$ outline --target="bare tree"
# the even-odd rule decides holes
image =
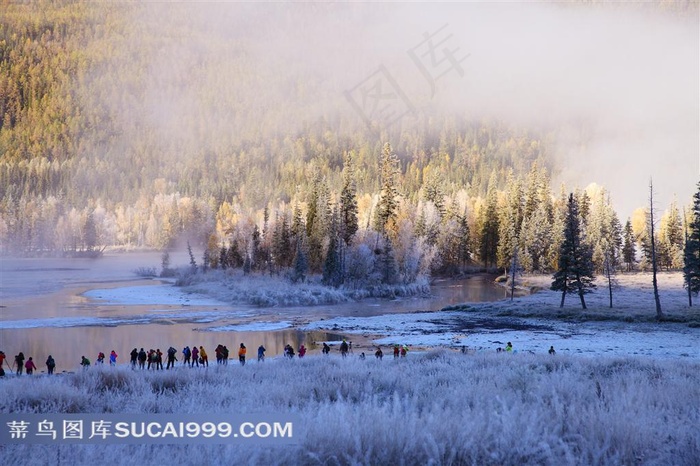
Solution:
[[[662,310],[658,291],[657,274],[657,269],[656,248],[655,241],[654,218],[653,188],[653,181],[650,179],[649,187],[650,191],[650,198],[649,196],[650,204],[649,216],[650,236],[650,241],[652,265],[653,284],[656,309],[658,320],[662,320],[664,316]]]

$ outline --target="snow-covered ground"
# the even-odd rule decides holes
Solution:
[[[457,305],[439,312],[390,315],[366,318],[342,317],[312,322],[305,326],[305,330],[331,330],[338,333],[362,335],[381,345],[397,343],[423,347],[445,346],[454,347],[466,346],[471,351],[493,351],[511,341],[516,351],[546,353],[550,346],[554,346],[556,351],[569,354],[610,355],[640,355],[670,358],[700,359],[700,307],[688,308],[686,291],[682,288],[682,275],[666,273],[659,276],[661,300],[666,315],[672,322],[657,322],[649,274],[622,275],[618,278],[619,284],[614,291],[614,309],[609,309],[607,291],[602,280],[598,281],[598,290],[585,296],[589,310],[582,310],[577,296],[569,296],[563,309],[559,307],[561,295],[544,288],[551,284],[551,276],[526,277],[525,282],[540,289],[532,295],[498,302]]]
[[[497,354],[462,355],[440,350],[423,353],[409,353],[407,358],[359,359],[357,355],[344,359],[336,355],[288,359],[276,358],[261,363],[212,365],[207,369],[179,367],[168,371],[133,371],[127,367],[92,367],[88,371],[52,376],[25,376],[0,379],[1,413],[145,413],[157,422],[159,414],[176,413],[295,414],[301,420],[293,426],[297,445],[236,444],[232,445],[152,445],[145,440],[139,445],[2,445],[2,464],[149,465],[177,464],[384,465],[412,464],[477,465],[700,465],[700,414],[694,401],[700,398],[700,373],[697,361],[668,362],[651,358],[584,358],[561,355]]]

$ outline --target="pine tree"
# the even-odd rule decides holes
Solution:
[[[393,153],[391,145],[387,142],[384,146],[382,153],[381,164],[381,188],[379,201],[376,208],[375,221],[375,230],[381,233],[385,232],[390,222],[394,220],[398,209],[399,192],[397,187],[399,171],[399,161],[395,153]]]
[[[381,249],[378,265],[380,269],[379,271],[382,278],[381,281],[385,284],[396,284],[398,277],[398,271],[393,248],[390,238],[385,234],[383,237],[383,246]]]
[[[187,249],[190,259],[190,265],[192,273],[196,273],[197,271],[197,264],[190,244],[188,239],[187,244]]]
[[[296,246],[296,252],[294,258],[293,265],[293,269],[291,277],[291,280],[294,284],[300,281],[303,283],[306,279],[306,275],[308,271],[308,263],[306,253],[305,253],[301,238],[298,238]]]
[[[700,291],[700,183],[698,183],[698,188],[693,197],[693,206],[690,215],[690,223],[686,222],[686,226],[684,254],[684,266],[683,270],[684,278],[684,285],[688,292],[689,304],[692,307],[692,294],[697,296]]]
[[[636,262],[636,250],[633,231],[631,221],[628,217],[624,230],[624,242],[622,250],[622,255],[623,261],[627,266],[627,271],[631,272]]]
[[[228,267],[227,249],[225,246],[221,246],[219,253],[219,265],[222,270],[226,270]]]
[[[592,260],[592,249],[583,241],[582,234],[581,221],[577,200],[572,192],[568,199],[564,236],[564,240],[560,248],[558,270],[554,275],[551,287],[552,291],[562,291],[560,307],[563,307],[567,293],[578,292],[583,310],[587,308],[583,295],[594,289],[594,268]]]
[[[480,236],[481,238],[479,250],[480,256],[485,268],[495,265],[497,260],[497,255],[499,240],[499,223],[497,211],[497,202],[495,190],[489,193],[487,197],[487,204],[485,209],[482,209],[482,227]]]
[[[340,197],[340,234],[346,246],[350,245],[353,237],[358,230],[358,214],[357,193],[352,154],[348,153],[345,158],[343,173],[343,184]]]

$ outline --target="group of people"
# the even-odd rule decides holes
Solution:
[[[10,369],[15,371],[16,375],[22,375],[23,372],[31,376],[37,368],[33,359],[31,356],[25,361],[25,356],[23,352],[19,352],[14,358],[14,362],[11,364]],[[47,367],[48,374],[53,374],[56,366],[56,363],[53,357],[49,355],[45,363]],[[5,375],[4,365],[7,358],[4,352],[0,350],[0,377]]]
[[[164,354],[159,348],[146,351],[143,347],[138,350],[135,346],[130,353],[130,364],[133,369],[150,370],[163,370],[163,363],[164,355],[167,360],[166,370],[174,368],[178,359],[176,355],[178,350],[171,346]],[[192,367],[208,367],[208,354],[202,345],[198,346],[185,346],[181,352],[183,356],[182,365]],[[25,372],[30,376],[37,368],[32,357],[26,359],[24,354],[21,352],[15,356],[12,367],[18,376]],[[297,351],[289,344],[285,344],[283,356],[292,359],[297,355],[300,359],[306,355],[307,349],[304,344],[300,345]],[[217,365],[227,365],[229,358],[229,350],[225,345],[219,344],[215,350]],[[339,349],[341,355],[345,357],[352,352],[352,342],[343,340]],[[242,366],[246,364],[247,347],[241,342],[238,352],[239,361]],[[396,344],[393,349],[395,358],[406,356],[408,349],[406,345],[400,346]],[[46,360],[47,374],[53,374],[57,363],[50,354]],[[257,353],[257,362],[263,362],[265,358],[266,347],[259,345]],[[80,366],[85,370],[93,364],[86,356],[81,355]],[[112,350],[109,355],[109,362],[110,366],[116,366],[118,357],[116,351]],[[0,351],[0,376],[5,375],[4,366],[6,356],[4,352]],[[106,358],[105,353],[99,352],[94,365],[103,365]],[[322,354],[328,355],[332,349],[325,341],[322,347]],[[383,359],[383,350],[378,346],[374,356],[378,359]],[[364,352],[360,357],[364,360]],[[549,352],[553,354],[553,347]]]

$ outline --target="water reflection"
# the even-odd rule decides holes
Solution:
[[[344,335],[316,331],[308,332],[293,329],[261,331],[201,331],[211,327],[259,322],[292,321],[297,325],[325,318],[348,316],[359,317],[437,310],[456,303],[493,301],[508,298],[508,291],[494,284],[492,275],[477,275],[458,280],[444,280],[434,283],[431,297],[413,297],[390,300],[371,299],[342,305],[287,308],[262,308],[233,305],[211,306],[119,305],[99,303],[80,295],[85,289],[142,284],[154,285],[154,281],[140,282],[133,272],[138,267],[159,267],[159,253],[138,253],[108,256],[98,259],[0,259],[0,346],[11,362],[15,354],[20,351],[36,360],[40,370],[45,370],[44,362],[50,353],[57,362],[57,371],[76,369],[82,354],[94,361],[99,351],[109,354],[112,349],[118,351],[120,363],[127,363],[132,348],[159,348],[164,351],[170,346],[177,347],[179,359],[184,346],[203,345],[211,354],[218,344],[226,345],[234,356],[240,343],[245,343],[252,358],[260,344],[265,345],[268,357],[282,354],[285,344],[291,344],[296,350],[302,342],[312,353],[320,350],[314,342],[339,341]],[[17,320],[84,317],[108,318],[117,324],[107,326],[10,328],[9,323]],[[133,317],[143,318],[152,322],[144,324]],[[178,313],[192,316],[175,318]],[[211,320],[200,320],[205,313]],[[2,329],[3,320],[9,325]]]
[[[230,357],[236,360],[237,350],[241,342],[248,348],[248,359],[256,358],[258,346],[263,345],[266,349],[266,356],[270,357],[282,354],[285,345],[290,344],[296,349],[303,343],[311,354],[320,353],[321,341],[342,341],[343,335],[318,331],[306,332],[294,329],[266,332],[199,332],[182,325],[132,325],[119,327],[109,327],[44,328],[13,330],[3,330],[0,334],[0,347],[8,357],[7,365],[13,361],[14,355],[21,351],[28,357],[33,356],[40,373],[46,369],[44,362],[50,353],[56,361],[56,371],[74,371],[78,366],[82,355],[86,356],[94,363],[99,352],[107,354],[114,349],[119,354],[118,363],[129,363],[129,354],[135,346],[139,350],[142,346],[146,350],[160,348],[164,354],[171,345],[178,350],[178,361],[182,362],[182,349],[186,346],[203,346],[210,357],[210,362],[214,361],[214,350],[218,344],[226,345],[230,352]]]

